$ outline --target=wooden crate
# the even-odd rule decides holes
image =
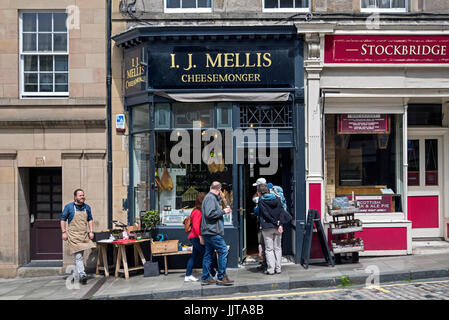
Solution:
[[[178,244],[179,240],[167,240],[165,241],[152,241],[151,244],[151,253],[153,254],[162,253],[173,252],[177,252],[178,250]]]

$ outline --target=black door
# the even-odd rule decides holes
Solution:
[[[60,218],[62,210],[62,172],[61,168],[34,168],[30,170],[30,189],[31,239],[31,260],[62,260],[62,236],[60,228]]]

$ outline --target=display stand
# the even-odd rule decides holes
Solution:
[[[309,266],[310,254],[313,232],[313,226],[315,225],[318,235],[323,254],[325,258],[327,263],[334,267],[334,263],[327,241],[318,211],[314,209],[309,209],[308,214],[307,221],[304,234],[303,246],[302,251],[301,265],[307,270]]]
[[[354,218],[355,213],[359,213],[359,207],[357,201],[349,201],[349,207],[340,209],[332,209],[332,205],[328,204],[328,214],[333,217],[333,222],[330,222],[330,230],[332,235],[335,235],[336,239],[331,241],[331,242],[336,264],[340,264],[342,261],[342,254],[351,254],[353,263],[359,262],[359,252],[364,251],[364,245],[363,240],[359,238],[355,238],[355,232],[359,232],[363,231],[362,222]]]

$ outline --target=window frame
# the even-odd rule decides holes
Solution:
[[[66,10],[20,10],[18,15],[19,21],[19,99],[36,98],[68,98],[70,90],[69,49],[69,31],[67,27],[66,33],[67,37],[66,39],[67,45],[65,51],[54,51],[54,34],[63,33],[63,32],[54,32],[54,18],[52,18],[52,31],[48,33],[52,34],[52,51],[45,52],[43,51],[38,51],[38,41],[36,41],[36,51],[23,52],[23,15],[27,13],[33,13],[37,14],[48,13],[54,14],[55,13],[66,13]],[[53,76],[53,91],[49,92],[29,92],[25,91],[25,86],[24,81],[25,75],[24,64],[25,56],[36,56],[38,59],[42,56],[49,56],[53,57],[53,69],[51,73]],[[55,75],[59,73],[67,74],[67,91],[59,92],[54,91],[55,89]],[[59,72],[55,71],[55,56],[67,56],[67,72]],[[40,33],[36,30],[36,36]],[[36,73],[39,74],[39,69]]]
[[[405,7],[403,8],[366,8],[362,7],[362,1],[364,0],[360,0],[360,11],[363,13],[384,13],[382,12],[391,13],[407,13],[409,10],[409,1],[407,0],[405,0]],[[393,0],[390,0],[390,7],[391,5],[391,1]]]
[[[300,13],[302,12],[307,13],[311,12],[311,0],[308,0],[308,6],[303,8],[265,8],[265,0],[261,0],[262,2],[262,8],[264,13],[292,13],[290,12],[296,13]],[[294,0],[292,0],[293,3]],[[277,0],[279,1],[281,0]]]
[[[214,6],[213,0],[211,0],[211,7],[209,8],[167,8],[167,0],[164,0],[164,13],[212,13],[213,11],[213,4]],[[179,0],[181,1],[183,0]]]

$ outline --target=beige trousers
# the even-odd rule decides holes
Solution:
[[[265,251],[267,267],[267,273],[281,272],[281,268],[282,250],[281,245],[282,235],[275,227],[270,229],[263,229],[262,234],[264,239],[265,247]]]

